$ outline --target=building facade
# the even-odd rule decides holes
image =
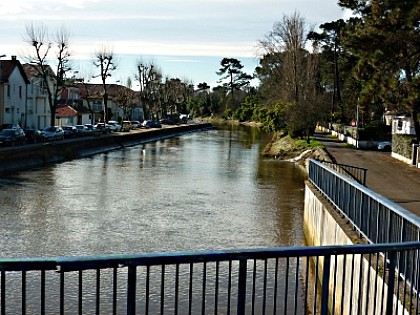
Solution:
[[[16,58],[15,56],[12,56],[11,60],[0,60],[0,125],[7,124],[16,123],[23,127],[27,119],[26,115],[27,105],[27,86],[29,82],[22,65]]]

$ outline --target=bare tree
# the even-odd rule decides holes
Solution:
[[[129,114],[131,109],[136,105],[135,98],[135,94],[133,90],[132,89],[132,82],[131,78],[127,78],[126,82],[126,86],[121,86],[118,90],[115,100],[122,109],[123,111],[123,120],[131,120],[131,118]]]
[[[78,84],[79,88],[84,90],[83,91],[81,98],[86,101],[87,107],[90,113],[90,116],[91,124],[94,124],[94,112],[92,104],[92,100],[94,100],[94,95],[93,97],[90,93],[89,84],[91,77],[92,79],[92,75],[91,71],[83,70],[79,70],[78,73],[78,77],[74,77],[73,79],[74,83]]]
[[[305,48],[307,40],[307,35],[311,29],[307,27],[304,19],[296,12],[291,16],[283,16],[282,22],[274,23],[273,30],[266,35],[265,39],[260,41],[260,46],[268,53],[278,58],[278,63],[281,67],[281,81],[279,84],[283,92],[284,101],[291,101],[298,102],[303,93],[301,83],[305,80],[307,67],[306,60],[308,53]]]
[[[100,70],[100,73],[93,77],[100,77],[102,82],[103,90],[102,96],[104,109],[103,116],[103,121],[106,122],[108,116],[110,116],[108,108],[108,96],[109,98],[108,91],[106,81],[108,77],[111,77],[112,72],[117,69],[117,64],[116,64],[113,51],[109,48],[103,45],[100,49],[95,52],[95,57],[96,59],[93,64]]]
[[[48,30],[43,24],[35,25],[33,23],[25,26],[26,31],[26,35],[23,40],[31,47],[24,58],[35,70],[38,76],[42,81],[42,86],[47,92],[51,116],[50,121],[50,125],[55,125],[55,115],[59,97],[66,84],[66,73],[71,70],[70,63],[70,50],[69,52],[70,35],[69,31],[63,26],[58,29],[52,42],[50,39]],[[50,54],[55,54],[56,66],[56,73],[54,73],[49,63],[51,59]]]
[[[318,120],[322,119],[324,114],[327,110],[324,106],[327,104],[320,85],[320,76],[319,53],[316,46],[311,54],[306,48],[307,36],[311,31],[313,27],[307,27],[305,21],[297,12],[290,16],[284,16],[281,22],[275,24],[272,31],[266,35],[265,39],[260,42],[260,46],[275,60],[271,64],[275,65],[278,74],[277,79],[277,88],[281,91],[279,94],[280,99],[285,105],[285,114],[288,132],[295,136],[306,136],[308,141]]]
[[[146,63],[139,61],[137,65],[138,73],[136,78],[139,82],[140,88],[139,96],[140,94],[140,103],[143,108],[144,118],[149,120],[155,111],[156,114],[157,110],[158,109],[154,108],[158,106],[158,95],[159,85],[162,79],[162,74],[158,67],[151,62]]]

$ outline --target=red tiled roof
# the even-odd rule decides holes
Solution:
[[[61,106],[56,109],[56,113],[57,117],[61,118],[68,117],[73,117],[77,115],[78,113],[75,109],[70,106],[66,106],[68,105],[64,106]]]
[[[22,66],[28,78],[30,79],[34,77],[39,77],[39,73],[37,69],[39,66],[26,63],[27,64],[23,64]],[[50,76],[55,78],[55,74],[49,65],[46,66],[47,72]]]
[[[102,99],[103,91],[103,85],[101,84],[90,84],[90,83],[85,85],[81,83],[76,84],[80,91],[80,98],[82,99],[86,99],[86,95],[88,95],[89,99],[94,100],[100,100]],[[115,84],[107,84],[107,91],[110,99],[112,100],[117,97],[120,91],[124,89],[129,89],[126,87],[121,85]]]

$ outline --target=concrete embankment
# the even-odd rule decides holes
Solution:
[[[331,313],[339,314],[381,314],[381,305],[386,305],[388,286],[384,281],[383,274],[377,274],[378,270],[386,270],[386,265],[382,258],[377,261],[366,255],[344,255],[331,259],[330,276],[335,281],[330,281],[330,287],[329,304]],[[310,182],[306,182],[305,189],[304,220],[304,229],[305,239],[308,245],[315,246],[366,244],[367,242],[356,233],[348,222],[335,210],[331,204]],[[320,256],[318,264],[319,268],[314,274],[318,275],[318,282],[322,283],[323,277],[322,273],[324,262],[324,258]],[[394,304],[398,303],[398,314],[409,314],[394,294]],[[355,306],[360,306],[360,313]],[[372,307],[375,303],[378,307]],[[331,310],[333,305],[335,309]]]
[[[213,128],[210,123],[198,123],[196,124],[188,124],[158,129],[137,130],[129,132],[114,133],[95,137],[90,137],[78,138],[61,141],[55,141],[44,143],[9,148],[5,148],[0,151],[0,174],[5,174],[17,171],[40,167],[70,160],[84,157],[125,147],[172,137],[191,132]]]

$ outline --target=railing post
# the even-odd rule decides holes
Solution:
[[[367,174],[367,169],[364,169],[363,172],[363,186],[367,187],[366,186]]]
[[[387,292],[386,309],[386,315],[392,315],[393,313],[394,287],[395,289],[395,271],[396,267],[397,253],[393,251],[389,253],[389,269],[388,284],[387,282],[388,288]]]
[[[322,281],[322,285],[321,290],[322,288],[321,297],[321,315],[328,315],[328,308],[329,288],[330,271],[331,265],[331,257],[329,254],[328,256],[324,256],[323,271]]]
[[[133,266],[129,265],[128,268],[127,299],[127,314],[130,315],[134,315],[136,311],[136,279],[137,277],[136,266]]]
[[[239,262],[239,271],[238,288],[238,292],[237,311],[237,315],[244,315],[245,313],[246,292],[246,288],[247,268],[247,260],[242,258]]]

